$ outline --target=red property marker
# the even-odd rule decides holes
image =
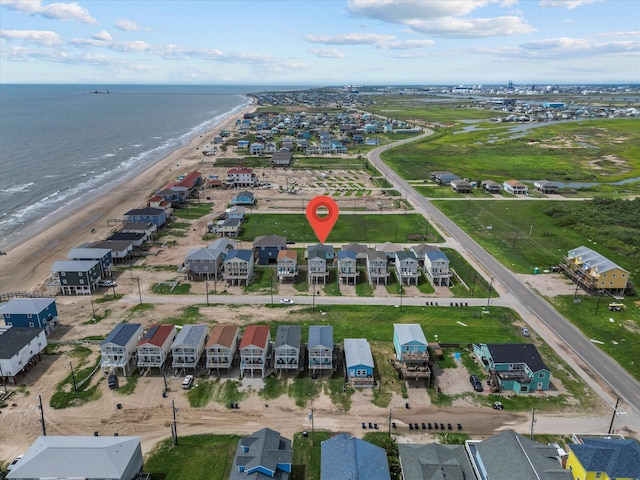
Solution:
[[[319,196],[314,198],[307,204],[306,211],[306,216],[320,242],[323,243],[329,235],[337,220],[339,215],[339,210],[338,206],[334,200],[327,196]],[[317,213],[318,208],[323,207],[328,210],[328,214],[326,216],[320,217]]]

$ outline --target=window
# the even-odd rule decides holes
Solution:
[[[32,314],[27,314],[27,318],[32,318]]]
[[[33,322],[29,322],[29,327],[33,328],[35,326]]]

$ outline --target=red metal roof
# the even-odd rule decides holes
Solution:
[[[181,186],[191,189],[192,188],[196,185],[197,180],[200,179],[201,175],[199,172],[195,171],[191,172],[189,172],[178,184]]]
[[[297,252],[293,250],[280,250],[278,253],[277,260],[288,258],[294,260],[298,259],[297,258]]]
[[[167,339],[173,332],[176,326],[173,325],[152,325],[147,332],[138,343],[137,346],[141,346],[145,344],[151,344],[158,347],[161,347]]]
[[[221,345],[228,348],[232,347],[234,339],[238,330],[238,326],[234,325],[216,325],[212,330],[208,341],[205,348],[208,348],[217,345]]]
[[[267,343],[269,336],[270,330],[268,325],[249,325],[246,329],[243,336],[240,346],[240,348],[243,348],[251,346],[257,346],[261,348],[267,348]]]

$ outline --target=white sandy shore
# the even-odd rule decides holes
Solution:
[[[198,164],[203,160],[202,149],[211,139],[212,135],[203,132],[194,136],[188,144],[174,151],[138,175],[118,185],[113,185],[96,193],[96,199],[83,200],[63,211],[29,227],[25,233],[29,233],[24,241],[7,249],[7,255],[0,256],[0,293],[19,291],[36,291],[47,293],[43,283],[51,275],[50,268],[54,261],[66,259],[68,251],[83,243],[105,238],[114,227],[107,224],[107,220],[122,218],[124,213],[131,209],[145,206],[148,199],[157,190],[175,178],[176,174],[196,169]],[[252,104],[221,121],[214,129],[231,129],[243,114],[256,108]]]

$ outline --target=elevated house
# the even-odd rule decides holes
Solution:
[[[124,480],[147,479],[147,475],[143,474],[143,458],[140,437],[116,436],[40,436],[34,442],[7,476],[7,480],[39,480],[62,479],[107,480]]]
[[[569,251],[567,255],[563,258],[561,265],[566,275],[587,291],[594,293],[599,290],[603,290],[611,294],[623,295],[630,283],[629,272],[599,253],[584,246],[581,246]]]
[[[209,339],[205,347],[206,355],[206,365],[210,374],[214,369],[218,371],[221,369],[231,370],[238,347],[239,341],[239,329],[237,325],[219,325],[214,326],[210,334]]]
[[[463,445],[453,445],[434,443],[425,444],[417,443],[398,443],[398,451],[403,480],[426,480],[441,479],[474,480],[475,478],[471,464],[468,458]]]
[[[116,371],[120,368],[125,378],[131,370],[134,370],[137,364],[137,345],[143,333],[143,328],[141,324],[134,324],[122,323],[117,325],[100,345],[101,361],[101,367],[103,372]]]
[[[163,227],[167,221],[167,215],[165,209],[150,207],[143,208],[138,208],[127,211],[124,215],[124,220],[130,222],[143,222],[145,223],[150,222],[155,224],[159,228]]]
[[[534,344],[509,343],[503,344],[486,344],[480,343],[473,345],[473,353],[490,375],[492,391],[510,390],[519,393],[527,393],[535,391],[544,391],[550,389],[551,371],[544,363]]]
[[[174,208],[171,202],[166,200],[163,196],[159,195],[155,195],[148,199],[147,206],[153,208],[163,210],[167,219],[170,219],[173,215]],[[176,191],[171,193],[176,194]]]
[[[309,325],[308,341],[309,371],[313,374],[325,372],[332,372],[334,367],[333,362],[334,341],[333,338],[333,327],[330,325]]]
[[[286,243],[287,241],[286,237],[275,235],[267,235],[263,236],[259,236],[254,239],[253,247],[258,264],[265,265],[277,260],[279,252],[286,249],[287,247]]]
[[[267,365],[267,359],[269,355],[270,345],[270,330],[268,325],[249,325],[246,328],[240,344],[240,370],[242,376],[248,370],[253,374],[254,370],[260,370],[262,378],[264,378]]]
[[[451,280],[450,262],[446,254],[437,248],[424,251],[424,271],[427,277],[433,286],[450,286]]]
[[[337,258],[338,276],[340,284],[349,285],[356,285],[359,274],[357,266],[357,255],[355,251],[346,250],[342,250],[338,252]]]
[[[229,218],[238,219],[242,221],[244,221],[246,214],[246,208],[241,206],[233,206],[225,210],[225,218]]]
[[[0,329],[0,383],[5,386],[8,384],[17,385],[21,383],[18,377],[25,376],[41,359],[43,350],[48,346],[44,329],[35,327],[31,328],[15,327]]]
[[[393,341],[398,366],[404,379],[424,379],[428,382],[431,378],[429,363],[430,357],[428,351],[428,343],[420,325],[418,324],[394,324],[394,332]]]
[[[414,253],[410,251],[401,250],[396,252],[395,264],[396,276],[401,285],[412,285],[410,284],[418,285],[418,282],[420,274],[418,266],[418,261]]]
[[[4,321],[5,325],[12,327],[35,328],[39,328],[44,330],[46,335],[52,332],[58,321],[58,312],[55,298],[43,297],[35,297],[33,298],[12,298],[7,302],[0,305],[0,316]]]
[[[249,191],[242,191],[234,195],[231,201],[231,205],[245,205],[252,206],[256,204],[257,200],[256,195]]]
[[[143,233],[145,236],[145,242],[150,242],[155,238],[158,228],[154,223],[150,222],[133,222],[125,221],[120,231],[123,232],[132,232]]]
[[[635,439],[621,439],[610,436],[590,438],[585,436],[580,438],[577,442],[568,445],[569,452],[566,462],[566,468],[572,472],[575,479],[612,479],[637,480],[640,476],[640,443]]]
[[[546,180],[534,180],[534,186],[535,190],[541,193],[546,194],[557,194],[559,191],[559,187],[556,183]]]
[[[508,180],[503,183],[503,190],[510,194],[517,195],[528,195],[528,187],[524,184],[516,180]]]
[[[69,251],[67,255],[67,260],[72,261],[97,261],[100,263],[101,277],[104,278],[111,277],[112,273],[113,261],[112,250],[107,248],[92,248],[83,247],[79,248],[74,248]]]
[[[432,172],[433,176],[433,180],[440,185],[451,185],[452,180],[458,180],[461,178],[451,172],[445,171],[439,171],[437,172]]]
[[[360,265],[365,265],[366,263],[367,254],[370,249],[365,245],[353,242],[349,244],[343,245],[342,244],[341,251],[350,251],[355,252],[356,256],[357,264]]]
[[[325,284],[329,273],[327,266],[327,257],[330,255],[333,260],[334,251],[332,246],[319,244],[307,247],[307,281],[310,286],[319,283]],[[326,248],[317,248],[321,246]]]
[[[203,354],[208,337],[208,330],[207,325],[199,324],[189,324],[183,326],[171,346],[172,360],[172,367],[174,370],[185,369],[192,369],[195,374]]]
[[[263,143],[259,142],[254,142],[250,144],[249,149],[250,151],[250,155],[255,156],[260,156],[264,155],[265,151],[265,146]]]
[[[124,241],[128,242],[132,245],[134,250],[142,247],[145,242],[146,236],[143,232],[116,232],[106,238],[106,240],[111,241]]]
[[[321,480],[351,480],[356,479],[387,480],[391,479],[386,450],[370,443],[345,433],[342,433],[323,441],[321,445]]]
[[[502,186],[498,183],[492,180],[485,180],[481,182],[481,184],[482,190],[487,193],[494,194],[498,194],[502,191]]]
[[[254,264],[253,250],[230,250],[227,254],[223,262],[223,277],[226,282],[231,285],[249,285],[253,274]]]
[[[232,168],[227,171],[226,182],[228,187],[233,188],[252,188],[258,186],[258,178],[251,168],[247,168],[238,166]]]
[[[388,257],[383,251],[367,251],[367,262],[366,266],[368,275],[369,284],[374,285],[380,285],[380,283],[387,285],[388,278],[390,274],[388,270]]]
[[[101,278],[101,269],[100,262],[92,260],[90,261],[55,261],[51,268],[52,275],[51,279],[47,284],[48,287],[58,290],[64,295],[89,295],[97,288],[97,284]]]
[[[400,245],[390,242],[386,242],[383,244],[376,245],[375,250],[376,251],[384,253],[390,262],[394,262],[396,258],[396,254],[398,251],[404,249]],[[367,253],[368,255],[368,250]]]
[[[278,371],[296,371],[300,369],[300,360],[302,352],[301,343],[301,325],[278,325],[274,347],[274,368]]]
[[[225,254],[223,250],[219,249],[197,248],[192,250],[185,256],[184,263],[188,278],[192,280],[201,279],[209,280],[218,278],[222,267]]]
[[[216,233],[223,237],[238,237],[242,230],[241,226],[243,221],[239,218],[225,218],[219,222],[216,228]]]
[[[155,324],[150,327],[137,344],[137,364],[138,368],[162,368],[169,357],[171,352],[171,347],[176,338],[177,332],[175,325],[161,325]]]
[[[292,441],[283,437],[277,431],[265,428],[239,440],[233,461],[229,480],[264,480],[271,478],[278,480],[289,480],[292,466]]]
[[[453,191],[457,193],[471,193],[472,189],[472,185],[468,180],[464,179],[455,179],[450,181],[450,185]]]
[[[134,248],[131,241],[121,240],[118,241],[114,240],[99,240],[101,241],[92,242],[86,245],[87,248],[100,249],[107,249],[111,251],[112,260],[114,264],[118,263],[122,263],[129,260],[133,257],[133,252]]]
[[[297,257],[297,252],[292,250],[279,250],[277,257],[277,264],[276,268],[278,281],[282,283],[288,282],[295,283],[295,280],[298,274]]]
[[[466,440],[465,449],[476,478],[496,480],[513,480],[515,474],[517,478],[543,480],[573,480],[574,478],[571,472],[563,468],[559,458],[559,454],[556,447],[533,441],[511,430],[506,431],[483,440]]]
[[[293,144],[291,144],[291,150],[281,150],[274,152],[270,160],[270,162],[272,167],[289,167],[293,160],[293,152],[291,151],[293,148]]]
[[[360,338],[361,339],[344,339],[345,370],[347,382],[354,387],[372,387],[376,384],[373,376],[374,368],[374,361],[368,340]]]
[[[150,202],[149,206],[155,206],[155,208],[161,208],[162,203],[168,203],[173,208],[177,208],[183,205],[187,202],[187,190],[184,188],[174,188],[172,183],[164,188],[156,191],[154,196],[148,201]]]

